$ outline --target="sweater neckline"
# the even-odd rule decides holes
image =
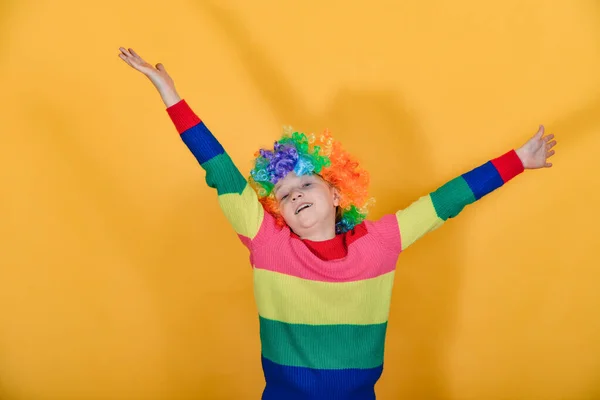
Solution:
[[[301,241],[312,253],[320,259],[326,261],[330,261],[342,259],[347,255],[346,234],[336,234],[333,238],[323,241],[314,241],[307,239],[302,239],[296,234],[292,232],[292,237],[297,240]]]

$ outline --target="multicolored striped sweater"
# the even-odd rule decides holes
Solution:
[[[524,170],[522,163],[513,150],[451,180],[436,190],[418,199],[408,207],[374,221],[365,221],[353,230],[324,242],[302,240],[287,228],[277,228],[273,217],[263,209],[255,193],[218,141],[185,101],[181,101],[166,109],[182,139],[206,173],[206,181],[209,187],[216,189],[221,209],[243,244],[250,251],[250,262],[253,270],[255,299],[259,315],[262,364],[266,385],[262,395],[263,400],[327,399],[362,400],[375,399],[375,385],[383,371],[385,338],[396,264],[400,253],[425,234],[439,228],[446,220],[457,216],[465,207],[501,186]]]

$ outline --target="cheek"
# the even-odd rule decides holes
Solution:
[[[290,204],[286,202],[285,204],[281,204],[279,208],[280,210],[281,215],[285,218],[289,217],[290,215],[294,213],[294,209],[293,208]]]
[[[316,193],[314,198],[316,199],[321,207],[325,206],[328,208],[331,206],[335,206],[334,198],[332,194],[326,190],[322,190],[324,191],[320,191],[317,195]]]

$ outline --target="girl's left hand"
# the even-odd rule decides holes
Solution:
[[[544,137],[544,126],[541,125],[537,133],[520,148],[516,152],[522,162],[525,169],[549,168],[553,165],[546,160],[555,154],[555,150],[549,150],[556,145],[556,140],[552,140],[554,137],[553,133]]]

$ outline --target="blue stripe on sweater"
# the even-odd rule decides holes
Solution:
[[[181,134],[181,138],[188,147],[200,164],[202,164],[220,154],[225,153],[224,149],[217,139],[213,135],[203,122],[198,123]]]
[[[291,367],[280,365],[262,357],[262,364],[266,382],[266,386],[261,399],[268,400],[375,400],[374,386],[382,374],[383,366],[369,369],[344,369],[334,370],[314,369],[299,367]]]
[[[490,193],[504,184],[504,182],[499,173],[491,161],[488,162],[464,174],[463,177],[471,189],[476,200],[477,200]]]

